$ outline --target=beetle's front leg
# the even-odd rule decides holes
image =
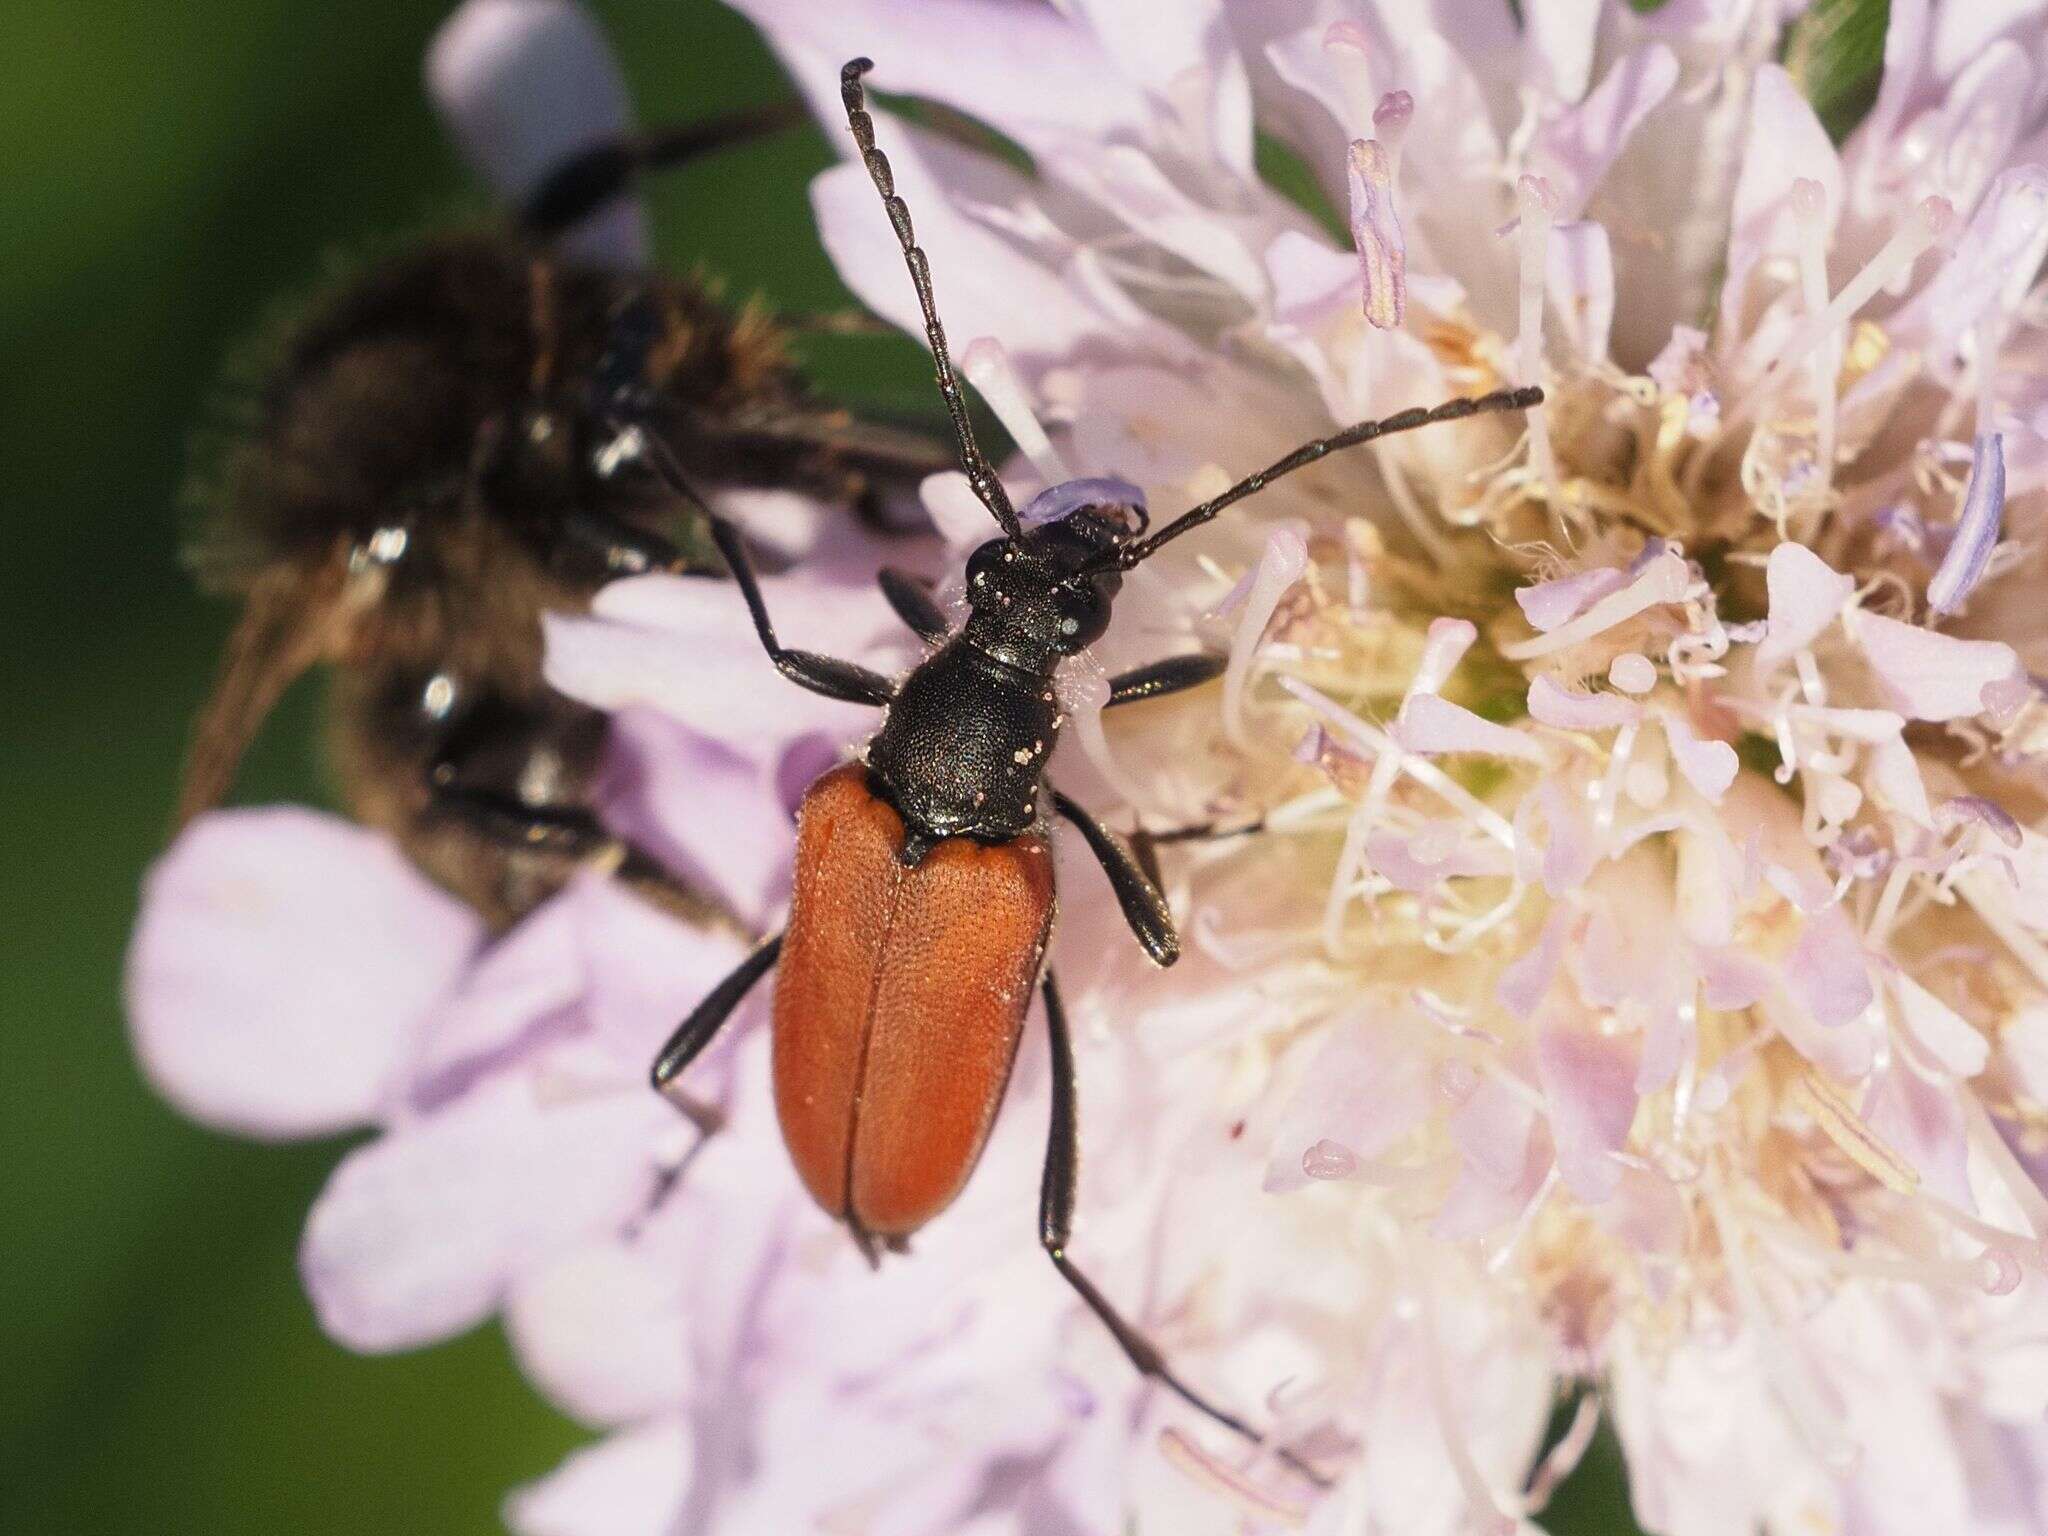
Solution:
[[[723,518],[706,511],[710,530],[746,602],[758,636],[777,669],[792,682],[822,696],[855,703],[886,705],[894,698],[895,686],[889,678],[854,662],[782,646],[777,639],[752,565],[739,530]]]
[[[1200,652],[1169,658],[1116,675],[1110,679],[1110,693],[1104,708],[1170,695],[1198,686],[1221,675],[1227,669],[1227,658]]]

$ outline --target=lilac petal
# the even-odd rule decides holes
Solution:
[[[1490,839],[1465,839],[1459,836],[1463,824],[1445,823],[1407,839],[1384,829],[1369,833],[1365,847],[1367,864],[1397,889],[1416,894],[1427,890],[1444,878],[1508,874],[1512,871],[1506,851]]]
[[[1534,7],[1526,14],[1524,66],[1531,83],[1555,101],[1572,104],[1585,95],[1591,76],[1601,7],[1597,0],[1554,0],[1551,4]]]
[[[647,1065],[678,1022],[740,963],[745,947],[738,937],[685,924],[610,879],[580,879],[570,892],[585,983],[583,1014],[593,1042],[603,1047],[619,1065],[625,1082],[640,1083]],[[757,997],[765,1005],[770,990],[763,986]]]
[[[1758,664],[1768,666],[1810,646],[1835,620],[1856,589],[1853,577],[1835,571],[1803,544],[1787,541],[1774,547],[1766,564],[1768,611],[1766,634],[1757,651]]]
[[[1671,1180],[1654,1170],[1625,1165],[1612,1198],[1590,1211],[1601,1227],[1636,1253],[1645,1256],[1675,1256],[1682,1252],[1687,1234],[1688,1203]]]
[[[1440,617],[1432,621],[1426,633],[1423,651],[1408,690],[1409,696],[1439,693],[1453,671],[1477,639],[1477,627],[1468,620]]]
[[[1935,613],[1950,614],[1957,612],[1982,579],[2002,530],[2006,478],[2001,434],[1981,431],[1974,440],[1972,467],[1965,490],[1963,505],[1948,549],[1927,588],[1928,605]]]
[[[1750,1007],[1761,1001],[1776,983],[1772,968],[1754,956],[1735,948],[1702,949],[1696,956],[1703,998],[1709,1008],[1721,1011],[1732,1011]]]
[[[1947,260],[1895,320],[1898,335],[1922,339],[1941,355],[1952,355],[1958,338],[1972,334],[1980,319],[1996,307],[2015,301],[2008,296],[2008,286],[2018,280],[2024,292],[2025,275],[2037,271],[2048,243],[2048,167],[2028,165],[2002,172],[1992,184]]]
[[[301,1250],[301,1272],[322,1325],[337,1341],[363,1352],[399,1351],[449,1336],[479,1322],[497,1306],[513,1276],[623,1222],[643,1208],[655,1184],[654,1150],[675,1125],[675,1111],[639,1083],[608,1093],[549,1092],[540,1077],[510,1076],[484,1082],[452,1105],[403,1126],[344,1158],[311,1211]]]
[[[1793,995],[1815,1021],[1827,1028],[1837,1028],[1861,1017],[1874,1001],[1875,996],[1858,931],[1838,904],[1808,918],[1785,964],[1785,980]]]
[[[1148,504],[1144,491],[1128,481],[1114,477],[1094,477],[1070,480],[1056,484],[1039,493],[1018,512],[1019,521],[1027,528],[1061,520],[1080,508],[1099,506],[1133,508],[1144,512]]]
[[[1359,281],[1358,259],[1300,231],[1288,230],[1277,236],[1265,252],[1264,259],[1273,317],[1281,325],[1312,328],[1331,316]]]
[[[806,731],[824,730],[850,739],[874,718],[870,710],[794,689],[779,675],[755,636],[738,591],[726,583],[651,574],[613,583],[599,591],[588,617],[554,613],[544,617],[546,680],[555,688],[596,708],[614,711],[641,704],[660,710],[738,751],[766,758]],[[802,572],[762,578],[763,594],[784,643],[869,658],[886,669],[882,644],[898,645],[901,628],[877,591],[857,590]]]
[[[1392,732],[1403,749],[1426,755],[1475,752],[1539,763],[1545,761],[1541,748],[1521,732],[1491,722],[1434,694],[1412,694],[1403,705]]]
[[[1968,1143],[1962,1110],[1956,1094],[1928,1083],[1897,1060],[1875,1080],[1861,1109],[1862,1118],[1876,1136],[1917,1170],[1929,1190],[1962,1210],[1974,1212],[1976,1208],[1967,1177]]]
[[[1610,240],[1606,229],[1597,223],[1581,220],[1553,228],[1547,262],[1548,291],[1570,337],[1583,359],[1600,364],[1607,360],[1616,303],[1616,279]]]
[[[1884,806],[1920,826],[1932,826],[1933,816],[1917,758],[1900,734],[1893,733],[1871,744],[1867,786]]]
[[[1360,1019],[1335,1029],[1319,1049],[1275,1129],[1263,1187],[1270,1193],[1301,1189],[1311,1181],[1304,1158],[1320,1142],[1329,1141],[1357,1162],[1377,1159],[1401,1142],[1428,1115],[1432,1101],[1428,1064],[1420,1054],[1399,1044],[1398,1037],[1374,1030]]]
[[[1430,1225],[1431,1234],[1445,1241],[1461,1241],[1494,1232],[1520,1216],[1541,1188],[1552,1163],[1551,1140],[1534,1106],[1500,1082],[1488,1077],[1451,1118],[1452,1135],[1461,1155],[1461,1171]]]
[[[734,7],[758,26],[808,95],[820,120],[843,127],[837,84],[843,61],[866,53],[875,57],[872,89],[929,98],[990,124],[1037,155],[1075,139],[1103,142],[1141,135],[1153,115],[1143,93],[1119,73],[1095,35],[1052,9],[1008,9],[995,21],[983,0],[838,0],[827,6],[804,0],[735,0]],[[916,46],[885,46],[879,39],[913,37]],[[991,26],[1000,26],[1001,47],[988,46]],[[925,207],[911,202],[921,232]],[[834,147],[851,156],[851,142],[839,139]]]
[[[512,205],[522,203],[546,177],[572,156],[623,136],[633,124],[626,83],[601,28],[581,7],[563,0],[467,0],[434,35],[425,67],[431,96],[466,158]],[[603,266],[631,269],[645,266],[649,256],[645,215],[637,199],[620,198],[594,213],[557,242],[566,255]]]
[[[1907,974],[1899,970],[1890,978],[1904,1028],[1943,1070],[1965,1079],[1983,1071],[1989,1059],[1989,1046],[1982,1032]]]
[[[689,1421],[679,1412],[619,1432],[591,1447],[576,1451],[543,1479],[518,1489],[506,1501],[503,1519],[514,1536],[670,1536],[690,1485],[693,1438]]]
[[[1496,986],[1496,999],[1505,1010],[1522,1022],[1529,1022],[1547,996],[1556,977],[1566,941],[1575,915],[1561,903],[1550,912],[1535,944],[1502,970]]]
[[[1580,797],[1568,791],[1555,779],[1546,779],[1532,800],[1541,804],[1549,831],[1541,866],[1541,880],[1546,892],[1554,897],[1581,886],[1590,876],[1600,859],[1598,840]]]
[[[1649,115],[1669,96],[1679,76],[1677,57],[1660,42],[1622,56],[1582,102],[1543,125],[1532,142],[1527,164],[1529,173],[1544,178],[1556,193],[1555,219],[1562,224],[1579,218],[1596,188]]]
[[[1586,731],[1610,729],[1635,723],[1641,718],[1643,708],[1632,700],[1612,694],[1583,694],[1567,689],[1548,676],[1539,676],[1529,685],[1527,702],[1530,715],[1540,723],[1563,729]]]
[[[1161,351],[1172,351],[1161,327],[1127,326],[1098,310],[1039,260],[966,215],[900,133],[889,148],[898,190],[915,210],[917,234],[935,272],[943,274],[947,329],[952,335],[1000,337],[1028,381],[1040,364],[1108,344],[1127,354],[1134,340],[1158,339]],[[865,305],[911,335],[922,334],[922,317],[904,272],[902,255],[864,167],[848,163],[824,172],[811,186],[813,209],[819,232],[839,274]],[[990,201],[1005,205],[1025,199],[1030,188],[1019,177],[1013,185],[992,187]],[[983,178],[1001,184],[1005,178],[984,166]]]
[[[1590,1205],[1613,1197],[1623,1168],[1611,1155],[1625,1148],[1637,1104],[1637,1049],[1634,1040],[1571,1027],[1550,1027],[1538,1032],[1536,1053],[1538,1077],[1545,1094],[1560,1174],[1569,1188]]]
[[[209,1125],[265,1137],[324,1135],[368,1122],[382,1111],[428,1014],[459,978],[483,938],[475,913],[422,878],[384,836],[309,810],[270,808],[213,813],[195,821],[150,871],[127,961],[124,987],[136,1053],[154,1086],[187,1113]]]
[[[434,1014],[412,1068],[416,1097],[436,1101],[449,1097],[550,1024],[563,1024],[582,998],[586,979],[572,894],[566,890],[542,904],[488,948]]]
[[[1608,567],[1596,567],[1573,575],[1517,588],[1515,598],[1531,628],[1546,634],[1570,621],[1595,603],[1626,585],[1628,578],[1624,570]]]
[[[1747,143],[1730,219],[1729,272],[1736,288],[1761,256],[1796,253],[1804,240],[1793,204],[1793,187],[1803,179],[1820,187],[1825,207],[1823,239],[1831,235],[1844,206],[1844,179],[1838,154],[1807,99],[1783,68],[1773,63],[1759,67],[1752,90]]]
[[[822,769],[845,755],[843,736],[807,733],[769,752],[765,763],[650,708],[628,708],[614,714],[599,793],[607,824],[749,924],[762,927],[787,896],[794,827],[782,777],[794,773],[798,795]]]
[[[616,1427],[681,1407],[690,1387],[691,1341],[684,1291],[666,1265],[655,1263],[641,1247],[622,1240],[570,1250],[554,1263],[518,1278],[506,1307],[505,1328],[523,1373],[554,1403],[586,1424]]]
[[[1697,1020],[1689,1011],[1667,1005],[1654,1010],[1645,1028],[1635,1084],[1639,1096],[1654,1093],[1671,1084],[1694,1054],[1697,1046]]]
[[[1378,140],[1356,140],[1349,146],[1348,183],[1350,194],[1350,224],[1361,272],[1364,315],[1373,326],[1383,329],[1399,328],[1404,318],[1406,250],[1395,205],[1391,160]]]
[[[1689,785],[1705,799],[1718,805],[1734,781],[1740,769],[1739,756],[1727,742],[1699,738],[1683,715],[1669,713],[1661,717],[1673,761]]]
[[[2020,667],[2014,649],[2003,643],[1960,639],[1870,613],[1858,613],[1855,622],[1855,634],[1870,665],[1901,712],[1919,720],[1942,721],[1970,718],[1985,711],[1984,690],[2014,675]]]
[[[1967,821],[1973,821],[1988,829],[2010,849],[2019,850],[2024,844],[2024,833],[2016,820],[1998,803],[1984,797],[1965,795],[1951,798],[1940,806],[1939,819],[1944,829],[1950,829]]]

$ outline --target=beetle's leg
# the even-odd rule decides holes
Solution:
[[[1221,675],[1227,667],[1228,658],[1206,653],[1192,653],[1168,658],[1118,675],[1110,679],[1110,694],[1104,708],[1172,694],[1201,685]]]
[[[1156,1346],[1124,1319],[1097,1287],[1066,1255],[1072,1224],[1079,1158],[1076,1077],[1070,1033],[1053,975],[1048,971],[1042,984],[1051,1054],[1051,1124],[1041,1190],[1040,1241],[1057,1270],[1107,1329],[1140,1375],[1159,1381],[1196,1410],[1255,1445],[1265,1447],[1266,1439],[1240,1418],[1216,1406],[1181,1380]],[[1284,1448],[1275,1452],[1288,1466],[1322,1486],[1328,1481]]]
[[[761,643],[780,672],[792,681],[817,694],[854,703],[885,705],[894,698],[895,688],[891,679],[856,663],[812,652],[783,647],[777,639],[739,529],[724,519],[707,511],[708,526],[745,600]]]
[[[1129,841],[1132,853],[1140,867],[1154,886],[1164,891],[1164,882],[1156,851],[1159,845],[1190,841],[1219,840],[1254,834],[1265,827],[1265,818],[1259,817],[1244,823],[1226,826],[1210,822],[1156,830],[1140,826],[1131,834]]]
[[[1126,920],[1148,955],[1160,966],[1172,965],[1180,954],[1180,944],[1168,906],[1159,891],[1125,847],[1078,804],[1056,789],[1051,790],[1054,808],[1078,828],[1107,875]]]
[[[934,598],[928,585],[920,579],[898,569],[884,566],[877,577],[882,592],[892,609],[903,622],[929,644],[938,644],[948,637],[951,626],[943,610]]]
[[[784,936],[779,933],[763,941],[681,1023],[659,1053],[650,1073],[655,1090],[668,1093],[673,1082],[711,1041],[755,984],[772,968],[778,957]]]

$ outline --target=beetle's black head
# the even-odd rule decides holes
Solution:
[[[1105,633],[1123,576],[1111,556],[1125,541],[1143,534],[1148,523],[1141,491],[1119,480],[1079,480],[1056,485],[1023,509],[1020,536],[989,541],[975,551],[966,568],[967,597],[973,611],[968,627],[983,649],[1015,665],[1041,669],[1086,648]]]

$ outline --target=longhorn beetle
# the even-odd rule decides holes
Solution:
[[[669,1089],[764,974],[780,962],[773,1009],[772,1080],[783,1136],[803,1183],[874,1261],[949,1206],[975,1166],[1005,1089],[1055,913],[1054,873],[1039,791],[1078,829],[1105,871],[1131,930],[1155,963],[1172,964],[1180,947],[1166,903],[1121,843],[1043,777],[1062,720],[1054,683],[1061,664],[1104,634],[1123,573],[1272,481],[1340,449],[1432,423],[1538,405],[1539,388],[1510,389],[1358,424],[1303,446],[1148,535],[1144,509],[1114,505],[1097,481],[1052,487],[1020,518],[974,437],[934,299],[928,265],[863,101],[864,58],[842,70],[845,115],[906,256],[964,474],[1002,533],[975,551],[966,568],[969,615],[958,634],[923,586],[885,569],[881,584],[896,613],[934,649],[899,682],[851,662],[780,645],[737,530],[713,516],[709,523],[767,652],[784,677],[818,694],[886,709],[864,756],[827,771],[807,791],[799,813],[793,901],[786,931],[763,942],[679,1027],[652,1067],[656,1089]],[[1040,1241],[1054,1264],[1144,1375],[1158,1379],[1196,1409],[1257,1444],[1258,1433],[1187,1386],[1067,1255],[1078,1156],[1073,1051],[1057,986],[1049,972],[1041,981],[1052,1055],[1051,1131],[1041,1190]],[[1216,677],[1220,658],[1176,656],[1113,678],[1109,706],[1180,691]],[[674,465],[656,465],[688,497]]]

